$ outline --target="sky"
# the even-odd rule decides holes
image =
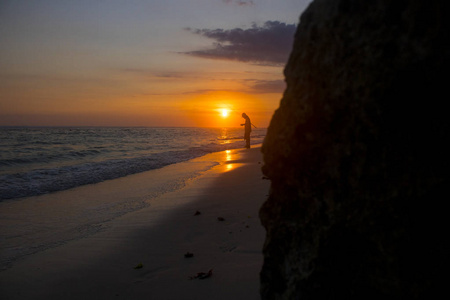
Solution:
[[[0,126],[155,126],[186,127],[234,127],[243,122],[241,112],[246,112],[256,126],[267,127],[285,88],[283,69],[289,55],[299,17],[312,0],[68,0],[0,0]]]

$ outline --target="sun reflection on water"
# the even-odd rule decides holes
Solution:
[[[226,128],[221,128],[220,136],[219,140],[220,138],[220,144],[228,144],[232,141],[230,141],[229,138],[228,134],[229,136],[228,129]]]

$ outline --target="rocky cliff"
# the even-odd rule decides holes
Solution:
[[[262,171],[271,181],[271,194],[260,210],[260,219],[267,231],[264,249],[264,263],[261,273],[261,295],[263,299],[430,299],[444,289],[446,276],[441,273],[447,269],[446,225],[448,212],[443,208],[448,199],[449,177],[448,141],[449,117],[446,108],[448,97],[447,75],[450,55],[448,32],[450,16],[447,1],[395,0],[315,0],[303,14],[296,33],[294,46],[285,70],[287,87],[280,104],[272,119],[263,147],[265,164]]]

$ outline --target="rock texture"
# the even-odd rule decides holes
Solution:
[[[445,288],[448,248],[444,245],[447,239],[448,213],[444,208],[448,199],[450,150],[448,144],[449,114],[446,109],[448,100],[449,40],[447,30],[450,18],[447,1],[428,0],[315,0],[304,13],[296,33],[294,47],[285,70],[287,87],[279,107],[273,116],[263,147],[265,164],[262,172],[271,179],[271,193],[260,211],[260,218],[267,232],[264,248],[264,264],[261,273],[261,297],[266,299],[432,299]]]

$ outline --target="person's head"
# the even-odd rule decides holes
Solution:
[[[246,113],[242,113],[242,117],[244,118],[248,118],[247,117]]]

